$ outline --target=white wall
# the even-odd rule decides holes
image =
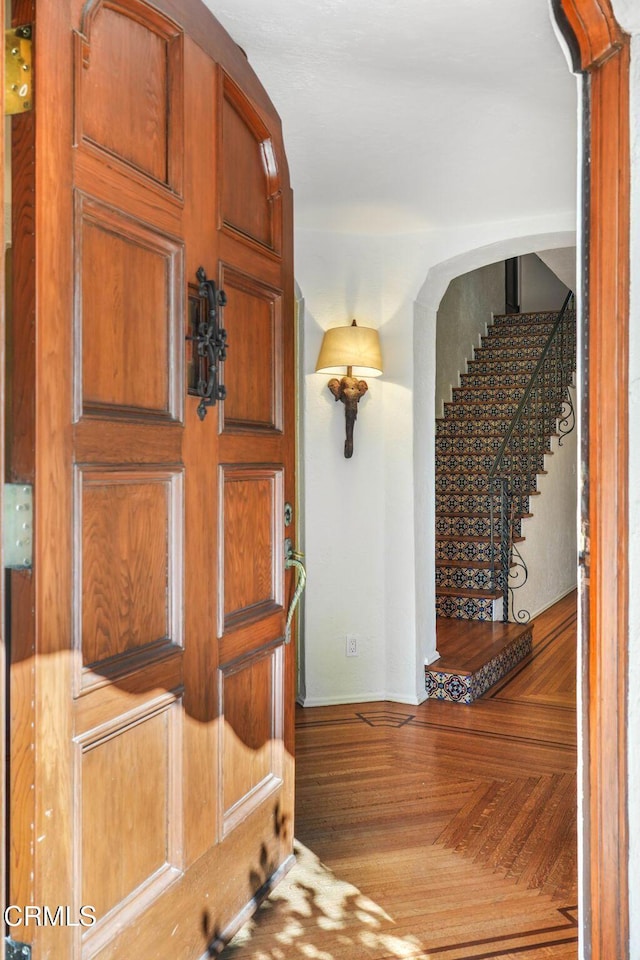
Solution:
[[[546,475],[539,475],[537,483],[539,495],[530,497],[530,511],[534,517],[522,520],[522,533],[526,540],[518,546],[528,569],[528,581],[514,593],[515,610],[526,610],[534,617],[577,587],[577,466],[578,462],[577,433],[575,429],[561,440],[557,437],[552,440],[552,455],[545,457]],[[571,391],[575,404],[575,390]]]
[[[631,132],[631,257],[629,393],[630,452],[629,457],[629,697],[628,703],[629,835],[630,957],[634,960],[640,956],[640,750],[638,746],[640,742],[640,447],[637,434],[637,425],[640,421],[640,10],[636,0],[614,0],[614,10],[623,28],[632,34],[631,55],[631,95],[630,110]]]
[[[559,310],[569,290],[536,254],[530,254],[520,259],[520,304],[521,312]]]
[[[494,314],[505,312],[505,262],[500,261],[463,275],[451,281],[438,308],[437,317],[436,348],[437,354],[435,400],[437,418],[444,415],[444,403],[450,401],[452,396],[451,387],[460,385],[460,374],[466,372],[467,362],[473,358],[474,349],[480,345],[480,337],[485,334]]]

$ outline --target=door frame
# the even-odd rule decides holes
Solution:
[[[627,721],[629,546],[628,511],[628,405],[630,210],[629,76],[630,70],[630,39],[615,20],[610,0],[552,0],[556,20],[568,44],[576,73],[583,73],[582,180],[582,402],[580,590],[580,709],[578,718],[582,749],[582,799],[580,903],[581,955],[590,960],[629,960]]]
[[[6,902],[6,852],[8,840],[6,809],[6,725],[7,721],[6,658],[7,652],[5,610],[5,579],[2,540],[0,536],[0,772],[0,909],[2,913],[2,922],[0,926],[0,960],[5,960],[5,925],[4,921]],[[0,517],[4,517],[5,443],[5,375],[6,353],[5,296],[5,154],[5,130],[0,137],[0,282]],[[5,46],[3,42],[0,46],[0,76],[4,77],[4,56]],[[5,0],[0,0],[0,24],[5,25]]]

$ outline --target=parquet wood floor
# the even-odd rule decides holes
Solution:
[[[297,864],[223,953],[224,960],[485,960],[577,960],[575,663],[576,659],[576,594],[547,610],[535,623],[533,653],[483,698],[468,706],[430,700],[417,707],[386,702],[299,710],[297,721]]]

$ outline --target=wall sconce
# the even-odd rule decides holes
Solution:
[[[355,318],[350,326],[331,328],[325,332],[316,366],[316,373],[341,373],[340,368],[347,367],[346,377],[330,379],[328,386],[336,401],[340,400],[345,404],[346,436],[344,451],[345,458],[350,458],[353,453],[353,432],[360,398],[369,389],[366,380],[360,379],[357,374],[376,378],[382,374],[382,360],[380,344],[377,330],[369,327],[358,327]]]

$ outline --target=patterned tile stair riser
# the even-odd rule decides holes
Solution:
[[[468,620],[491,622],[495,619],[494,598],[470,598],[441,595],[436,595],[436,616]]]
[[[535,365],[535,361],[530,361],[525,369],[521,369],[515,372],[507,363],[501,364],[502,369],[496,368],[496,364],[491,364],[490,369],[483,371],[474,369],[472,373],[461,373],[460,378],[460,389],[487,388],[516,388],[522,391],[526,388]],[[544,376],[545,383],[552,384],[556,378],[553,374],[549,373]],[[519,366],[525,367],[521,360]],[[484,367],[489,366],[485,360]]]
[[[497,454],[504,440],[504,436],[467,436],[454,437],[440,436],[436,437],[436,452],[445,454],[450,453],[490,453]],[[540,450],[541,446],[539,438],[533,434],[516,440],[518,450],[525,452],[529,451],[536,452]],[[545,438],[544,443],[545,452],[549,452],[551,448],[551,438]]]
[[[454,493],[479,493],[487,491],[487,475],[483,473],[475,474],[468,471],[436,473],[436,490],[437,494]],[[531,493],[536,493],[536,487],[535,478],[517,475],[512,478],[513,490]]]
[[[465,536],[490,537],[491,521],[489,517],[466,516],[436,516],[436,536]],[[496,515],[493,521],[494,536],[498,543],[500,534],[500,516]],[[513,534],[518,537],[522,536],[521,525],[521,518],[515,517],[513,527]]]
[[[504,439],[510,418],[476,418],[474,430],[476,435],[492,437],[491,436],[498,435]],[[469,436],[469,424],[467,419],[449,416],[449,418],[438,420],[436,427],[436,437],[455,436]],[[556,432],[556,417],[549,416],[541,425],[542,429],[551,436]]]
[[[444,564],[436,564],[436,585],[449,588],[483,590],[490,590],[492,586],[492,575],[490,567],[471,566],[455,567]],[[500,581],[500,575],[496,572],[496,580]],[[498,581],[497,586],[501,586]]]
[[[484,472],[488,474],[493,465],[495,457],[490,454],[440,454],[436,453],[436,472],[461,472],[468,471],[472,473]],[[544,453],[534,456],[528,456],[524,454],[509,455],[504,458],[504,467],[505,475],[533,471],[538,474],[544,470]]]
[[[461,513],[478,514],[489,514],[490,499],[489,495],[484,493],[468,494],[449,494],[437,493],[436,498],[436,514],[457,514]],[[529,495],[525,494],[514,498],[516,513],[521,514],[529,513]],[[493,500],[494,510],[499,510],[499,498],[494,495]]]
[[[473,422],[482,418],[492,418],[504,421],[506,427],[518,409],[519,401],[490,401],[482,402],[470,400],[466,400],[456,403],[445,402],[445,417],[451,417],[450,410],[455,409],[455,419],[461,418]],[[560,405],[556,403],[552,405],[546,404],[539,410],[539,415],[548,419],[556,419],[560,413]]]
[[[450,538],[436,537],[436,562],[442,560],[476,562],[491,562],[491,545],[489,539],[475,538],[449,537]]]
[[[504,327],[520,327],[524,324],[544,325],[550,323],[554,323],[558,315],[556,311],[550,310],[539,310],[534,313],[496,313],[493,319],[493,323],[490,328],[492,330]],[[569,310],[566,317],[574,324],[576,319],[575,311]]]
[[[522,659],[532,652],[532,633],[529,631],[508,646],[497,656],[481,667],[476,673],[468,674],[440,673],[437,669],[437,663],[425,669],[425,684],[428,697],[452,702],[469,704],[482,695],[519,663]]]

